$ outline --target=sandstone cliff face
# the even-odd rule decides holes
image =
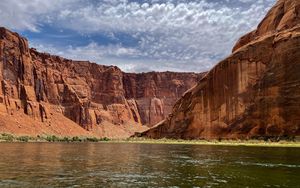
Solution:
[[[138,74],[128,73],[124,74],[123,81],[125,92],[125,97],[129,99],[134,99],[139,111],[141,119],[141,123],[150,126],[160,122],[170,114],[173,106],[177,100],[181,97],[184,92],[195,85],[197,80],[205,74],[183,73],[164,72],[159,74],[152,72],[148,73]]]
[[[157,73],[133,74],[123,73],[118,67],[112,66],[104,66],[93,63],[78,61],[74,61],[44,53],[40,53],[33,49],[29,49],[27,40],[21,37],[16,33],[10,32],[4,28],[0,28],[0,113],[2,120],[7,117],[12,119],[18,115],[22,122],[22,116],[26,115],[35,121],[30,124],[40,124],[40,122],[49,126],[54,127],[58,125],[59,119],[63,122],[61,126],[72,124],[72,128],[78,125],[85,129],[76,128],[78,134],[89,134],[88,131],[102,135],[103,129],[102,125],[116,125],[121,127],[127,125],[132,129],[132,133],[137,130],[146,130],[140,125],[152,125],[162,120],[167,116],[176,100],[189,88],[195,84],[200,75],[189,73]],[[5,130],[5,122],[1,122],[0,129]],[[63,133],[68,134],[68,130]],[[131,127],[137,127],[136,130]]]
[[[154,138],[162,138],[160,137],[191,139],[200,138],[210,139],[217,138],[255,138],[259,136],[287,136],[300,135],[300,39],[300,1],[296,0],[279,0],[274,7],[270,10],[265,19],[261,22],[256,30],[246,35],[239,40],[233,49],[233,54],[215,66],[204,78],[200,80],[196,86],[188,91],[175,105],[170,116],[164,122],[149,130],[143,133],[142,136]]]

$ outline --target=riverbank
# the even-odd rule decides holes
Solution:
[[[271,141],[253,140],[201,140],[196,140],[168,139],[156,139],[135,138],[131,138],[126,140],[121,140],[115,141],[117,140],[112,140],[109,142],[124,143],[130,143],[151,144],[174,144],[195,145],[206,145],[227,146],[249,146],[268,147],[299,147],[300,149],[300,141],[287,141],[283,140],[276,142]]]
[[[53,135],[46,135],[34,137],[26,136],[18,136],[10,134],[2,133],[0,136],[0,142],[102,142],[132,144],[172,144],[195,145],[205,145],[228,146],[247,146],[270,147],[300,147],[300,141],[289,141],[283,140],[275,142],[274,141],[252,140],[193,140],[171,139],[157,139],[139,138],[117,139],[110,139],[105,137],[103,138],[77,136],[75,137],[60,137]]]
[[[0,134],[0,142],[99,142],[110,141],[110,139],[106,137],[102,138],[90,137],[81,136],[69,137],[61,137],[53,135],[44,135],[35,137],[29,136],[18,136],[10,134],[5,133],[1,133],[3,134]]]

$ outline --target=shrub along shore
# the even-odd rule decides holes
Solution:
[[[77,136],[73,137],[61,137],[53,135],[44,135],[35,137],[29,136],[16,136],[11,134],[3,133],[1,134],[0,135],[0,142],[92,142],[109,141],[110,139],[106,137],[102,138],[90,137]]]
[[[18,136],[6,133],[2,133],[0,136],[0,142],[94,142],[117,143],[125,143],[152,144],[175,144],[198,145],[207,145],[230,146],[253,146],[276,147],[300,147],[300,142],[297,138],[285,140],[273,139],[262,139],[240,140],[221,139],[215,140],[192,140],[172,139],[168,139],[164,138],[162,139],[158,139],[140,138],[136,137],[124,139],[110,139],[106,137],[102,138],[90,137],[79,136],[71,137],[61,137],[53,135],[44,135],[35,137],[27,136]]]

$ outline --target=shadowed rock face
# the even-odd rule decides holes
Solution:
[[[183,73],[176,73],[170,72],[156,73],[153,72],[149,73],[138,74],[128,73],[124,74],[123,79],[123,83],[125,91],[125,97],[129,99],[135,99],[141,119],[141,124],[152,125],[158,123],[168,116],[171,112],[172,108],[178,98],[179,99],[183,93],[196,84],[197,78],[198,80],[205,74]]]
[[[160,138],[164,137],[173,138],[193,139],[198,138],[212,139],[219,138],[255,138],[261,136],[289,136],[300,135],[300,31],[300,1],[296,0],[279,0],[259,25],[257,29],[242,37],[237,43],[233,49],[233,54],[226,59],[217,64],[204,78],[200,80],[196,86],[188,91],[175,105],[170,116],[166,120],[155,127],[143,133],[142,136],[154,138]]]
[[[43,122],[48,125],[55,124],[53,120],[54,116],[58,117],[66,117],[87,130],[93,131],[99,126],[106,123],[114,125],[152,125],[164,119],[171,111],[172,107],[176,101],[186,90],[195,85],[201,74],[187,73],[171,73],[173,72],[132,74],[122,72],[118,67],[112,66],[105,66],[87,62],[70,60],[44,53],[37,52],[35,49],[29,49],[27,40],[12,32],[4,28],[0,28],[0,113],[3,118],[17,114],[21,116],[26,115],[32,117],[35,121]],[[64,124],[68,124],[67,120]]]

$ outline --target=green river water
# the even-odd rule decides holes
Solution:
[[[245,147],[215,146],[187,145],[141,144],[107,143],[0,143],[0,187],[208,187],[226,187],[230,188],[239,187],[251,187],[255,188],[262,187],[300,187],[300,148]]]

